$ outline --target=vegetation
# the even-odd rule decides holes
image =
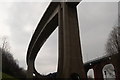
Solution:
[[[120,27],[114,27],[110,34],[109,38],[106,45],[106,51],[108,55],[111,55],[119,53],[120,55]]]
[[[2,73],[2,80],[9,80],[7,79],[12,80],[19,80],[15,78],[14,77],[4,73]]]
[[[117,62],[119,61],[120,51],[120,26],[116,27],[114,27],[112,31],[110,33],[108,40],[106,44],[106,54],[112,56],[110,55],[117,54],[118,54],[118,58],[117,56],[114,60],[113,58],[112,61]],[[115,72],[114,68],[111,67],[113,66],[108,65],[110,66],[106,66],[105,71],[107,71],[107,72],[111,77],[115,78],[114,70]],[[117,66],[119,66],[119,63],[116,63]]]
[[[3,79],[2,77],[3,80],[7,78],[14,78],[12,80],[16,78],[16,80],[19,79],[23,80],[23,78],[26,78],[26,71],[24,69],[20,68],[18,64],[17,64],[15,59],[13,58],[12,54],[8,51],[7,50],[5,47],[5,45],[4,43],[4,47],[1,48],[0,46],[0,55],[2,55],[2,75]]]
[[[18,65],[11,54],[10,53],[5,51],[2,49],[0,49],[0,55],[2,52],[2,72],[9,75],[14,77],[18,79],[25,78],[26,77],[25,72],[25,70],[24,70],[18,66]],[[4,78],[4,77],[3,76],[3,78]]]

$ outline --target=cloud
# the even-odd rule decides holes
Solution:
[[[11,34],[10,29],[8,25],[6,25],[6,19],[8,19],[8,14],[7,14],[10,4],[0,3],[0,37],[3,36],[10,36]]]
[[[84,2],[119,2],[120,0],[81,0]]]
[[[37,71],[44,74],[47,74],[51,72],[57,71],[58,57],[58,35],[57,37],[58,33],[57,35],[58,31],[58,27],[50,36],[43,46],[42,47],[38,54],[38,55],[35,62]]]
[[[43,14],[46,8],[49,3],[35,3],[37,2],[31,3],[27,3],[21,2],[23,3],[12,3],[12,4],[8,12],[9,12],[9,18],[7,20],[7,25],[9,26],[11,34],[10,38],[11,40],[11,44],[13,56],[19,61],[19,64],[20,66],[25,68],[26,70],[26,54],[28,46],[29,43],[33,33]],[[44,45],[38,54],[38,56],[36,60],[36,63],[38,71],[44,71],[41,73],[46,73],[47,70],[48,72],[52,70],[55,71],[56,69],[56,67],[55,67],[57,63],[57,28],[55,31],[50,37]],[[45,67],[39,68],[38,67],[40,66],[46,66],[46,68]],[[53,69],[47,69],[48,67]]]
[[[105,52],[104,47],[105,49],[105,44],[107,40],[109,34],[112,29],[112,27],[113,27],[118,24],[118,9],[117,4],[119,3],[115,2],[110,3],[108,2],[98,2],[100,3],[96,2],[84,2],[78,5],[78,14],[80,26],[81,36],[82,41],[83,53],[84,61],[85,61],[96,58],[102,56],[103,56],[104,52]]]
[[[53,0],[0,0],[0,2],[51,2]]]
[[[52,1],[57,2],[61,1],[62,2],[67,2],[65,1],[70,2],[77,2],[82,0],[11,0],[7,1],[9,0],[0,0],[0,2],[51,2]],[[120,0],[83,0],[81,1],[84,2],[119,2]]]
[[[24,64],[25,66],[26,64],[26,54],[29,42],[36,27],[46,8],[49,3],[48,2],[44,3],[39,3],[33,2],[35,3],[30,2],[26,3],[25,2],[17,3],[17,2],[10,3],[11,5],[10,4],[8,11],[7,9],[7,14],[8,16],[6,20],[6,24],[4,25],[7,25],[10,33],[7,33],[12,35],[10,37],[9,35],[10,41],[10,45],[12,50],[11,51],[13,52],[13,56],[20,61],[21,62],[19,62],[21,66],[23,66],[23,64],[21,65],[21,64],[23,61],[24,59]],[[6,28],[5,30],[7,30]]]

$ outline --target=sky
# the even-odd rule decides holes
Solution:
[[[26,57],[27,49],[31,39],[32,35],[47,7],[49,3],[50,2],[34,2],[31,0],[31,2],[23,2],[18,0],[18,2],[13,0],[10,0],[10,2],[0,1],[0,43],[2,43],[2,39],[4,36],[6,37],[10,47],[10,51],[16,60],[18,60],[19,65],[25,69],[27,68],[26,61]],[[118,0],[111,0],[111,2],[103,2],[99,2],[100,0],[93,2],[92,3],[93,0],[90,2],[87,2],[84,0],[77,6],[78,14],[79,25],[81,40],[82,51],[83,61],[85,62],[99,57],[104,56],[105,52],[105,44],[108,38],[108,36],[113,27],[118,25]],[[49,38],[43,46],[41,50],[38,54],[35,62],[35,66],[38,72],[42,73],[43,74],[48,74],[48,73],[57,71],[58,47],[58,29],[56,29]]]

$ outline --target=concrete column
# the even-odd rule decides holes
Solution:
[[[120,67],[116,66],[115,67],[114,65],[115,71],[116,80],[120,80]]]
[[[33,80],[33,75],[34,69],[32,61],[29,61],[28,63],[27,76],[27,80]]]
[[[59,25],[58,30],[59,38],[58,36],[59,40],[59,50],[58,48],[59,52],[59,53],[58,57],[59,55],[58,62],[58,72],[57,70],[58,74],[57,76],[60,78],[63,76],[64,75],[62,75],[64,71],[63,72],[63,68],[64,54],[64,48],[63,44],[64,46],[63,36],[64,32],[63,34],[63,7],[62,9],[60,5],[59,9],[58,18],[58,27]]]
[[[68,5],[68,3],[63,3],[61,9],[62,7],[59,19],[60,20],[59,23],[59,60],[58,71],[62,70],[61,71],[63,72],[59,72],[62,74],[60,74],[61,76],[59,77],[64,78],[70,78],[70,76],[74,73],[80,74],[78,75],[82,78],[86,78],[86,77],[83,65],[82,56],[81,46],[80,41],[79,30],[78,21],[77,14],[77,10],[75,5]]]
[[[120,59],[120,54],[119,53],[113,56],[112,57],[112,63],[114,67],[115,71],[116,80],[120,80],[120,61],[119,63]]]
[[[103,75],[103,71],[102,73],[103,66],[100,64],[98,64],[93,67],[94,72],[94,76],[95,80],[104,80]]]
[[[85,69],[85,73],[87,77],[87,74],[89,70],[90,69]]]

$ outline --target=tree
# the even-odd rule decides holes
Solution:
[[[18,64],[17,65],[16,61],[10,52],[6,51],[5,50],[0,48],[0,54],[2,54],[2,72],[6,74],[8,74],[16,78],[21,79],[22,79],[26,77],[26,73],[24,69],[20,68]],[[4,80],[4,79],[3,78],[3,80]]]
[[[106,44],[106,51],[107,55],[111,56],[115,54],[118,54],[118,57],[117,57],[113,59],[112,58],[112,62],[114,62],[117,66],[118,67],[119,67],[119,63],[118,63],[120,55],[120,26],[116,27],[114,27],[112,31],[110,33],[108,40]],[[114,70],[113,67],[112,69],[110,65],[106,67],[105,70],[105,72],[106,70],[108,74],[114,77],[115,77],[115,74],[113,74]],[[117,62],[117,63],[116,64],[116,62]]]
[[[26,78],[26,71],[22,68],[20,68],[13,56],[10,51],[10,48],[6,37],[3,37],[2,40],[2,44],[0,48],[0,57],[1,58],[2,55],[2,61],[0,58],[1,61],[2,63],[2,72],[4,75],[4,73],[14,77],[20,80],[20,79],[23,80],[23,78]],[[4,80],[3,78],[2,80]]]
[[[111,55],[119,53],[120,55],[120,27],[114,27],[110,34],[109,38],[106,45],[106,51],[108,55]]]

